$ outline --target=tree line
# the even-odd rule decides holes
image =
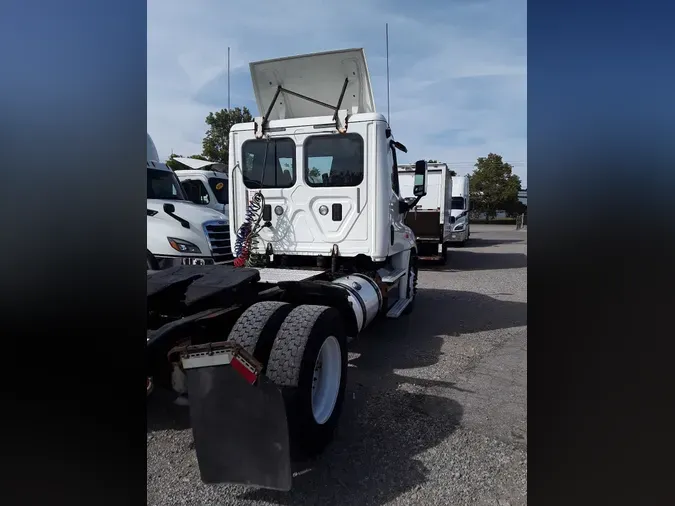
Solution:
[[[229,110],[223,109],[214,113],[209,113],[205,120],[208,128],[202,143],[202,154],[188,156],[191,158],[221,163],[227,166],[229,154],[229,131],[234,124],[252,122],[254,118],[247,107],[237,107]],[[168,166],[175,170],[182,168],[180,164],[175,159],[183,156],[176,154],[172,154],[166,162]]]
[[[479,157],[475,163],[473,172],[470,176],[470,189],[472,205],[472,214],[484,214],[487,220],[494,219],[499,211],[503,211],[512,216],[526,212],[526,206],[521,203],[518,198],[518,193],[521,188],[521,180],[513,171],[513,166],[503,160],[502,156],[494,153],[490,153],[485,157]],[[229,130],[236,123],[253,122],[253,116],[247,107],[237,107],[229,110],[225,109],[209,113],[205,120],[208,128],[202,143],[202,153],[188,156],[192,158],[221,163],[227,165],[229,154]],[[172,154],[166,162],[173,170],[181,168],[179,163],[174,160],[182,155]],[[428,160],[429,163],[440,163],[436,160]],[[457,173],[452,171],[453,177]]]

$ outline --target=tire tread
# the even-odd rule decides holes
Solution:
[[[274,338],[279,327],[292,309],[292,305],[283,302],[273,301],[264,301],[252,305],[241,315],[229,333],[228,340],[240,345],[257,359],[263,362],[265,367],[269,357],[269,349],[274,346],[270,341]]]
[[[301,305],[292,310],[280,328],[272,348],[267,373],[268,378],[281,387],[297,387],[299,382],[301,367],[305,349],[314,325],[324,312],[333,309],[327,306],[311,305]]]

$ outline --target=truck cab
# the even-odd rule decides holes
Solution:
[[[374,262],[382,262],[415,248],[414,234],[404,223],[404,215],[408,209],[399,188],[395,151],[406,148],[395,141],[385,117],[375,111],[374,100],[364,53],[359,49],[317,54],[252,63],[251,72],[258,109],[268,113],[254,122],[234,125],[230,132],[230,194],[231,240],[236,241],[236,230],[243,224],[252,195],[259,192],[264,196],[264,221],[270,225],[259,232],[259,250],[264,253],[269,247],[275,255],[332,256],[336,248],[340,257],[366,257]]]
[[[173,159],[189,168],[176,170],[175,173],[182,185],[187,198],[195,204],[213,209],[228,216],[229,212],[228,201],[228,182],[227,167],[219,163],[189,158],[182,158],[178,157]]]
[[[263,114],[252,122],[234,125],[229,132],[229,197],[231,229],[230,234],[236,257],[248,252],[265,257],[266,265],[301,260],[321,264],[323,259],[330,259],[333,271],[338,267],[364,272],[378,270],[382,284],[395,283],[388,292],[387,315],[396,318],[407,306],[416,290],[417,268],[417,249],[414,232],[404,223],[405,215],[426,192],[426,162],[419,161],[415,195],[401,196],[397,167],[397,151],[408,151],[394,137],[385,117],[376,111],[365,55],[363,49],[350,49],[250,63],[253,86],[259,111]],[[241,231],[256,228],[253,241],[245,242]]]
[[[147,140],[147,266],[148,270],[159,270],[178,265],[194,264],[198,265],[221,263],[232,259],[230,244],[228,217],[216,210],[194,204],[188,200],[181,184],[173,171],[165,164],[160,162],[154,143],[148,133]]]
[[[450,244],[461,246],[465,245],[470,236],[470,225],[469,221],[470,201],[470,194],[469,187],[470,179],[468,175],[466,176],[452,176],[452,191],[451,214],[455,221],[452,227],[449,240]]]

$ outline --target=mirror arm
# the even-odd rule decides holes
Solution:
[[[417,196],[414,200],[409,203],[404,200],[399,200],[399,211],[402,215],[403,214],[409,211],[415,207],[419,202],[421,200],[422,196]]]

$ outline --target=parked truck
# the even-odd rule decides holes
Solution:
[[[176,169],[175,173],[182,185],[187,198],[195,204],[208,207],[229,216],[228,199],[228,178],[226,165],[220,163],[198,159],[178,157],[173,159],[186,168]]]
[[[187,264],[200,265],[214,264],[232,260],[228,217],[217,210],[194,204],[187,199],[183,188],[172,169],[160,161],[154,142],[148,133],[146,166],[147,178],[147,243],[146,262],[148,270],[158,270],[174,266]]]
[[[235,265],[180,266],[148,274],[147,393],[160,384],[188,398],[196,452],[203,482],[230,482],[284,490],[291,488],[291,457],[317,455],[331,440],[344,402],[347,371],[347,343],[378,318],[398,318],[413,311],[417,291],[418,249],[414,232],[405,223],[405,216],[427,193],[427,162],[417,161],[411,194],[403,196],[398,177],[396,150],[407,151],[404,145],[396,141],[385,117],[376,112],[364,50],[352,49],[250,63],[250,69],[258,108],[262,114],[252,122],[232,126],[229,141],[229,184],[230,237],[236,254]]]
[[[453,184],[452,172],[446,163],[428,163],[428,194],[420,200],[412,212],[407,214],[405,222],[414,232],[420,252],[419,259],[432,260],[445,262],[447,257],[447,248],[455,218],[451,214],[451,204]],[[398,172],[402,193],[412,191],[414,185],[415,165],[398,165]]]
[[[454,176],[452,179],[452,194],[451,215],[454,219],[454,221],[450,235],[449,241],[451,245],[464,246],[470,237],[470,222],[469,218],[470,206],[470,179],[468,175],[465,176]]]

